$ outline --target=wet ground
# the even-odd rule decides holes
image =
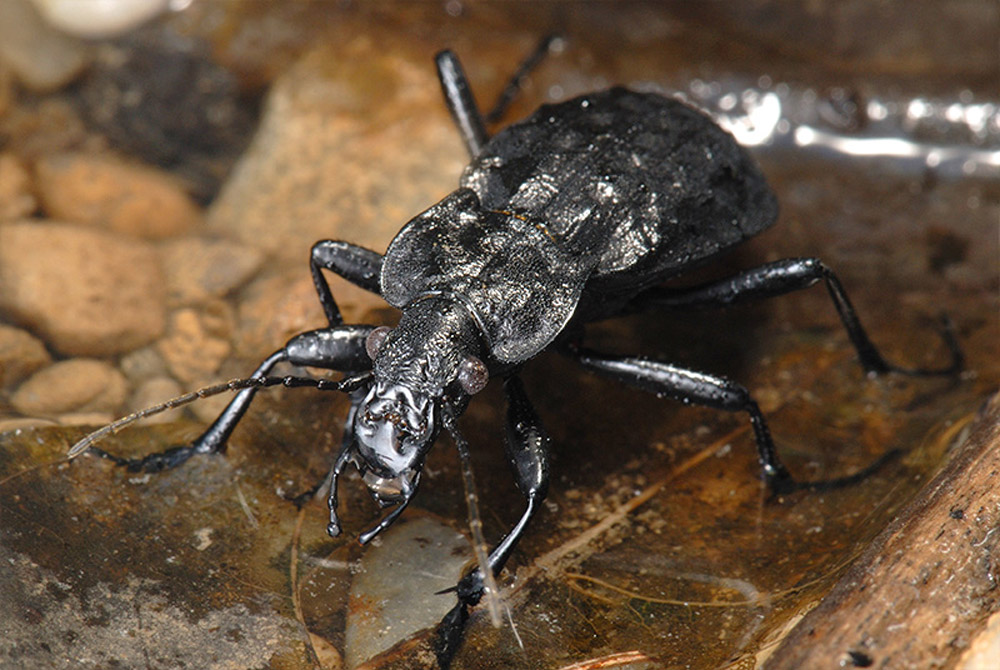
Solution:
[[[222,457],[201,457],[165,474],[135,474],[88,455],[68,463],[64,452],[91,427],[183,391],[246,374],[291,334],[323,324],[305,260],[313,240],[339,237],[382,250],[400,225],[454,188],[466,156],[440,100],[431,56],[445,46],[460,54],[483,107],[496,96],[518,61],[548,32],[564,36],[508,113],[515,120],[540,104],[617,83],[675,94],[705,107],[756,153],[782,204],[779,224],[688,282],[788,256],[819,256],[839,274],[874,341],[892,362],[929,368],[947,364],[938,318],[947,312],[967,357],[966,373],[946,378],[865,377],[823,288],[723,311],[652,313],[600,324],[587,333],[594,348],[659,358],[743,381],[768,417],[782,458],[800,479],[817,480],[855,473],[889,454],[881,468],[852,487],[771,497],[761,483],[746,417],[674,404],[584,373],[570,360],[545,353],[526,367],[523,381],[554,440],[550,497],[500,579],[500,628],[481,607],[474,613],[455,668],[545,668],[890,667],[973,667],[999,606],[991,565],[1000,498],[995,476],[998,409],[986,403],[1000,382],[1000,116],[997,8],[989,3],[771,3],[542,6],[455,3],[371,8],[314,3],[199,3],[110,41],[66,44],[63,78],[40,83],[6,61],[0,107],[0,552],[9,566],[0,588],[0,667],[429,667],[433,627],[455,601],[447,589],[471,560],[461,476],[454,451],[445,439],[430,453],[420,493],[399,523],[366,549],[354,541],[380,514],[354,475],[341,484],[344,536],[328,538],[323,500],[297,508],[286,500],[322,479],[338,448],[347,403],[306,389],[262,392]],[[495,383],[474,399],[461,423],[471,445],[487,539],[499,538],[524,505],[503,459],[502,393]],[[127,429],[100,444],[108,452],[135,457],[190,441],[228,399],[223,395]],[[397,317],[376,298],[337,281],[333,288],[349,321],[391,324]],[[913,573],[888,572],[899,554]]]

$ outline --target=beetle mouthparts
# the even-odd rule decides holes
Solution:
[[[408,493],[412,487],[412,483],[415,473],[411,468],[394,477],[383,477],[370,470],[362,475],[363,480],[369,489],[370,493],[380,506],[384,507],[401,502],[408,497]]]

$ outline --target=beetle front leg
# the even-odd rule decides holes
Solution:
[[[380,278],[383,256],[368,249],[342,241],[322,240],[313,245],[310,255],[310,269],[321,304],[330,326],[340,326],[343,322],[343,318],[326,280],[321,271],[325,269],[333,272],[361,288],[381,296]]]
[[[286,362],[299,366],[306,366],[343,371],[361,371],[370,368],[371,362],[365,350],[365,338],[375,327],[362,325],[352,325],[311,331],[295,336],[283,347],[266,358],[251,375],[255,378],[266,376],[278,363]],[[133,471],[156,472],[177,467],[196,454],[224,453],[229,437],[246,412],[260,387],[251,387],[240,390],[211,426],[189,445],[176,447],[138,459],[124,459],[113,456],[102,450],[91,447],[93,452]]]
[[[550,439],[524,390],[523,385],[517,376],[511,376],[504,381],[507,403],[505,450],[519,490],[526,497],[527,505],[519,520],[488,556],[489,569],[496,575],[501,571],[547,494],[549,477],[548,458]],[[459,601],[437,627],[436,651],[440,666],[446,668],[459,645],[468,616],[468,607],[478,604],[484,593],[484,575],[478,567],[462,578],[454,589]]]
[[[652,307],[682,308],[729,305],[748,300],[774,297],[807,288],[823,280],[834,303],[839,316],[866,372],[878,374],[893,372],[914,376],[954,375],[961,371],[964,362],[963,355],[948,321],[944,322],[943,337],[953,359],[947,367],[932,369],[900,367],[887,362],[867,335],[839,279],[833,271],[816,258],[795,258],[781,260],[743,271],[731,277],[688,288],[677,289],[656,287],[639,294],[625,309],[626,313]]]

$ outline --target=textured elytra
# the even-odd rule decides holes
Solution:
[[[717,255],[765,229],[777,219],[777,202],[751,157],[706,115],[677,100],[617,88],[542,107],[527,119],[496,134],[463,173],[460,189],[410,222],[391,243],[383,264],[382,287],[386,301],[400,309],[427,292],[457,294],[483,326],[493,358],[506,363],[525,361],[550,344],[574,315],[608,312],[639,291]]]

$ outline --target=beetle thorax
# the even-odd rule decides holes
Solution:
[[[375,378],[379,383],[403,386],[420,395],[440,399],[455,383],[461,372],[463,363],[471,357],[481,358],[483,353],[477,326],[464,307],[447,298],[434,296],[419,301],[406,308],[397,327],[388,334],[374,361]]]

